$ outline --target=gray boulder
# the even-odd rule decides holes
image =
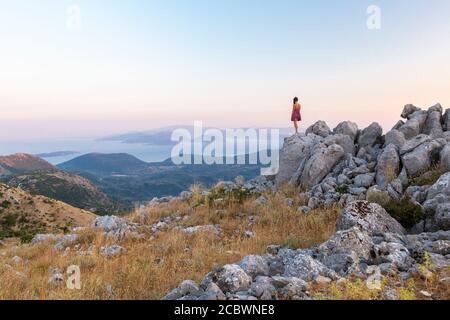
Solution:
[[[271,283],[273,282],[272,278],[263,276],[258,276],[252,284],[250,290],[251,294],[260,299],[261,300],[269,300],[273,299],[276,294],[276,289],[274,285]]]
[[[306,135],[313,134],[317,135],[324,138],[330,135],[331,133],[331,131],[327,124],[323,121],[318,121],[306,129]]]
[[[369,173],[365,174],[359,175],[354,178],[354,186],[358,188],[362,187],[365,188],[369,188],[372,184],[375,178],[375,173]]]
[[[417,111],[418,111],[421,109],[411,104],[408,104],[407,106],[406,104],[401,115],[401,117],[405,119],[409,119],[410,116]]]
[[[445,140],[439,139],[423,143],[416,148],[412,151],[403,155],[402,157],[402,161],[405,168],[409,177],[414,177],[419,175],[423,173],[428,170],[431,166],[434,160],[439,158],[439,154],[445,144]]]
[[[424,134],[420,134],[409,140],[404,144],[401,146],[400,150],[400,154],[403,155],[410,152],[415,151],[413,150],[425,143],[432,141],[432,138],[429,136]]]
[[[335,135],[331,135],[327,136],[323,142],[326,146],[330,146],[334,144],[339,145],[341,146],[346,154],[352,154],[352,156],[355,152],[355,147],[354,142],[348,135],[340,134],[333,134]]]
[[[340,146],[335,144],[330,146],[316,149],[315,153],[309,158],[305,165],[304,169],[300,178],[300,185],[310,188],[320,183],[330,172],[333,168],[341,159],[345,155],[343,148]]]
[[[447,109],[444,114],[443,119],[443,127],[444,131],[450,131],[450,109]]]
[[[438,205],[436,209],[436,212],[434,217],[434,221],[437,228],[443,230],[449,230],[450,228],[450,202],[446,202]]]
[[[368,260],[370,257],[370,253],[374,243],[368,233],[355,226],[345,230],[339,230],[327,241],[319,246],[317,250],[321,261],[329,268],[341,274],[347,273],[348,271],[355,272],[359,271],[359,264],[360,260]]]
[[[372,123],[369,127],[365,128],[360,134],[359,138],[358,139],[358,144],[360,148],[361,148],[372,145],[379,140],[381,136],[383,131],[381,126],[377,123]]]
[[[401,133],[402,132],[407,140],[413,138],[422,132],[424,126],[428,115],[427,111],[419,110],[418,110],[408,117],[408,121],[402,126],[398,129]]]
[[[194,281],[190,280],[184,280],[178,287],[174,289],[166,295],[163,299],[164,300],[178,300],[186,296],[196,296],[201,294],[202,292],[201,290]]]
[[[306,253],[301,252],[291,257],[284,257],[283,261],[285,268],[284,276],[289,277],[295,277],[307,281],[312,281],[316,277],[320,275],[333,276],[333,272],[323,264]]]
[[[342,210],[342,214],[336,224],[336,230],[346,230],[356,226],[369,233],[382,233],[389,232],[393,233],[404,234],[405,230],[400,224],[385,211],[385,209],[378,204],[365,201],[354,201]]]
[[[339,123],[335,129],[333,131],[334,134],[341,134],[349,136],[352,142],[356,140],[358,133],[358,127],[356,123],[349,121],[345,121],[340,123]]]
[[[250,255],[252,256],[247,256],[243,258],[239,265],[245,272],[253,278],[255,278],[258,276],[268,276],[269,274],[269,266],[268,262],[264,257],[255,255]]]
[[[394,145],[399,149],[407,142],[403,133],[395,129],[392,130],[390,130],[385,136],[385,146],[389,146],[387,145],[392,144]]]
[[[101,255],[105,256],[107,258],[112,258],[121,254],[122,253],[126,252],[126,249],[118,245],[114,244],[114,245],[102,247],[100,250]]]
[[[376,264],[380,264],[389,263],[390,265],[389,269],[392,269],[394,267],[401,271],[408,271],[412,266],[415,261],[411,258],[409,250],[401,243],[395,242],[384,242],[375,245],[372,252],[372,259]]]
[[[440,164],[444,170],[449,171],[450,171],[450,143],[447,143],[440,153]]]
[[[301,174],[304,164],[311,154],[311,150],[313,146],[322,141],[321,137],[314,135],[303,136],[295,135],[293,137],[286,138],[282,149],[280,153],[280,161],[279,170],[276,176],[275,181],[276,186],[279,186],[292,180],[295,175],[298,176]]]
[[[391,182],[398,176],[400,168],[400,158],[396,147],[392,144],[389,144],[384,150],[378,158],[378,162],[376,176],[376,181],[378,186],[382,189],[386,189],[389,183]]]
[[[424,127],[423,132],[428,135],[432,136],[434,138],[442,138],[444,130],[443,131],[442,124],[443,121],[442,116],[442,107],[439,103],[428,110],[428,114]]]
[[[424,228],[428,231],[433,231],[441,229],[446,230],[450,229],[448,224],[450,217],[449,213],[450,193],[450,172],[447,172],[440,177],[437,182],[428,189],[427,194],[426,200],[423,204],[423,207],[427,216],[427,222]]]
[[[245,291],[249,289],[252,282],[252,278],[238,265],[234,264],[230,264],[224,266],[215,272],[211,275],[212,281],[225,293],[229,292],[234,293],[241,291]]]

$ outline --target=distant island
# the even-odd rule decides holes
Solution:
[[[37,157],[44,158],[48,158],[61,157],[73,155],[78,154],[81,152],[73,151],[56,151],[58,152],[53,152],[36,154]]]

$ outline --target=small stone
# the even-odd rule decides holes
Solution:
[[[319,275],[320,276],[317,276],[314,280],[314,281],[316,284],[325,285],[331,283],[332,279],[330,279],[330,278]]]
[[[420,294],[424,296],[425,297],[429,298],[432,297],[432,294],[427,291],[422,290],[421,292],[420,290]]]

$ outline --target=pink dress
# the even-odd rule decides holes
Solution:
[[[291,120],[292,121],[301,121],[301,116],[300,109],[295,109],[292,111]]]

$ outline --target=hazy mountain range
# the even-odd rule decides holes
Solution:
[[[212,185],[221,180],[232,180],[237,176],[242,176],[248,180],[260,174],[260,165],[174,165],[170,159],[155,163],[148,163],[128,154],[110,154],[92,153],[83,155],[59,165],[55,166],[36,156],[27,154],[18,154],[0,157],[0,181],[10,186],[19,188],[33,195],[40,195],[66,202],[72,206],[100,214],[115,213],[131,209],[136,203],[149,201],[154,197],[177,195],[195,184],[201,184],[207,187]]]

